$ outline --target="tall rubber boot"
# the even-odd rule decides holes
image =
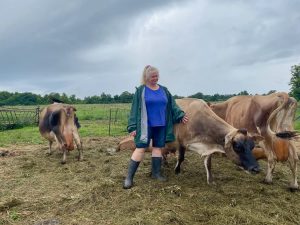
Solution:
[[[161,175],[161,171],[162,157],[152,157],[152,176],[150,176],[154,179],[156,179],[163,182],[167,181],[167,179]]]
[[[133,178],[138,167],[140,163],[140,162],[135,161],[131,159],[130,160],[128,170],[128,174],[125,180],[124,181],[123,188],[126,189],[130,189],[133,185]]]

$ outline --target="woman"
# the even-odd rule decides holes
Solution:
[[[159,70],[149,65],[144,68],[142,79],[142,84],[136,91],[133,100],[127,129],[130,135],[134,136],[134,140],[136,145],[136,148],[131,157],[128,170],[128,175],[124,181],[123,188],[128,189],[133,186],[133,177],[140,163],[144,159],[145,149],[150,145],[150,139],[152,139],[152,178],[162,181],[166,181],[166,178],[161,175],[161,169],[162,155],[161,150],[165,145],[166,142],[171,142],[175,140],[175,137],[173,133],[173,124],[181,122],[185,123],[189,120],[185,114],[176,104],[174,99],[166,87],[158,84]]]

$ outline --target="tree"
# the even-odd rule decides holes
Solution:
[[[203,93],[199,92],[198,93],[191,95],[188,97],[193,98],[204,99],[204,97]]]
[[[299,65],[295,65],[291,67],[291,74],[292,76],[289,85],[291,85],[290,92],[289,94],[295,98],[296,98],[298,102],[300,99],[300,63]]]
[[[133,99],[133,95],[135,95],[128,92],[129,91],[124,91],[124,93],[123,91],[119,97],[120,102],[125,103],[131,103]]]
[[[249,93],[245,90],[243,91],[242,91],[236,95],[249,95]]]

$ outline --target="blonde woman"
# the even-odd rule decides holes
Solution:
[[[142,77],[142,85],[137,88],[133,99],[127,130],[134,138],[136,148],[131,157],[129,164],[127,177],[124,181],[123,188],[128,189],[133,186],[133,178],[140,163],[144,158],[145,150],[149,145],[151,138],[153,147],[152,154],[152,178],[162,181],[166,181],[165,177],[161,175],[161,169],[162,155],[161,150],[165,145],[166,142],[170,142],[175,140],[175,137],[173,133],[173,124],[182,122],[185,123],[189,120],[185,114],[176,104],[174,99],[166,87],[158,84],[159,76],[159,72],[157,68],[147,65],[144,69]]]

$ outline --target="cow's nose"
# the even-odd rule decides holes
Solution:
[[[260,172],[260,170],[259,166],[252,166],[254,167],[250,167],[249,170],[251,173],[256,174]]]

